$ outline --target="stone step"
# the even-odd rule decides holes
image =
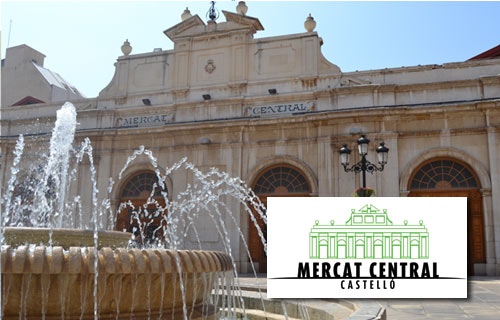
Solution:
[[[284,315],[284,307],[289,319],[299,319],[336,320],[348,318],[358,310],[358,305],[345,300],[329,299],[330,300],[321,299],[268,299],[265,292],[259,292],[251,290],[234,291],[236,298],[236,302],[240,304],[240,293],[243,298],[244,304],[248,317],[252,316],[252,319],[282,319],[286,319]],[[218,304],[221,305],[221,300]]]
[[[237,315],[241,317],[241,320],[245,318],[246,315],[246,319],[251,320],[287,320],[285,319],[292,320],[300,320],[299,318],[285,317],[284,315],[267,312],[261,311],[263,310],[250,309],[246,309],[244,313],[242,309],[235,309]],[[223,319],[222,317],[221,320]]]

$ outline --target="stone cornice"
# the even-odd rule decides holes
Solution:
[[[300,33],[284,35],[277,36],[265,37],[253,39],[253,42],[258,43],[275,42],[273,41],[288,40],[297,39],[311,37],[318,37],[318,33],[316,32],[303,32],[305,33]]]
[[[379,92],[396,92],[394,93],[402,92],[435,89],[461,88],[470,87],[476,87],[481,84],[490,84],[494,85],[496,84],[500,85],[500,77],[494,76],[490,77],[483,77],[474,79],[433,82],[427,82],[408,84],[367,84],[354,86],[336,87],[329,90],[337,94],[344,94],[370,92],[377,90]]]
[[[405,117],[422,114],[426,115],[462,112],[484,112],[490,110],[496,110],[500,105],[500,99],[489,101],[475,101],[460,103],[451,103],[447,105],[406,106],[390,107],[380,107],[334,110],[314,112],[298,116],[294,116],[275,118],[251,118],[217,119],[202,121],[176,122],[165,126],[158,127],[136,128],[93,128],[77,130],[78,135],[94,136],[95,135],[116,135],[119,131],[121,135],[142,133],[155,134],[153,133],[188,131],[197,130],[209,130],[236,127],[253,127],[275,125],[281,126],[289,124],[298,123],[333,121],[345,123],[345,119],[355,118],[359,121],[365,121],[370,122],[377,121],[381,121],[388,116],[392,117],[392,122],[400,118],[398,117]],[[17,138],[17,136],[3,137],[0,139],[4,142]],[[10,125],[12,121],[1,120],[2,125]],[[500,128],[495,126],[490,126],[491,130],[498,132]],[[461,128],[455,130],[474,130],[474,128]],[[115,114],[113,111],[105,111],[106,113]],[[38,135],[46,135],[50,132],[45,132]],[[477,130],[487,130],[481,127]],[[20,122],[15,121],[17,125]]]
[[[379,121],[390,115],[395,122],[399,117],[404,116],[423,114],[443,114],[446,112],[462,112],[479,111],[477,106],[480,102],[466,104],[443,106],[438,107],[430,106],[416,108],[406,107],[399,107],[391,108],[383,107],[366,109],[355,109],[351,110],[347,109],[311,113],[298,116],[294,116],[277,118],[251,118],[223,119],[208,121],[177,123],[173,123],[165,127],[149,128],[137,128],[121,129],[120,131],[132,130],[131,132],[146,130],[150,133],[168,131],[179,131],[180,126],[184,130],[211,130],[216,129],[220,130],[222,123],[224,127],[234,127],[247,126],[252,127],[274,125],[283,125],[295,123],[302,123],[318,121],[326,121],[333,120],[345,122],[345,119],[355,117],[359,119],[365,119],[370,122]],[[500,99],[497,99],[497,105],[500,106]],[[492,105],[491,108],[497,108]],[[386,113],[390,110],[390,114]],[[111,128],[105,131],[112,130]]]
[[[388,74],[399,73],[418,72],[427,70],[444,69],[449,69],[464,68],[482,66],[496,65],[500,63],[500,57],[495,59],[469,60],[462,62],[454,62],[450,63],[438,64],[423,65],[392,68],[377,69],[358,71],[350,72],[346,72],[345,75],[358,76],[363,76],[375,74]]]
[[[117,61],[124,61],[128,60],[141,59],[159,56],[162,56],[170,54],[175,51],[173,50],[161,50],[163,51],[153,52],[149,52],[143,53],[133,54],[126,56],[121,56],[117,58]]]

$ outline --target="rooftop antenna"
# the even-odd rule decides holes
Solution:
[[[207,13],[207,16],[210,20],[215,22],[215,20],[217,20],[219,16],[219,12],[218,11],[215,7],[215,1],[211,1],[211,5]]]
[[[8,36],[7,47],[8,49],[10,42],[11,29],[12,25],[12,19],[10,19],[9,30]]]

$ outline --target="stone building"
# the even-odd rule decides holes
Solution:
[[[264,28],[258,19],[246,15],[246,9],[239,5],[237,13],[223,11],[225,22],[206,21],[185,11],[182,21],[163,32],[175,44],[172,50],[133,54],[127,42],[122,48],[124,55],[117,58],[115,76],[96,98],[73,100],[78,112],[78,138],[89,137],[92,141],[98,174],[98,189],[107,190],[109,177],[116,178],[132,150],[142,145],[153,151],[161,168],[167,168],[185,156],[203,171],[215,167],[243,179],[265,202],[268,196],[351,196],[354,189],[360,186],[360,177],[345,173],[339,161],[338,151],[344,143],[354,150],[360,134],[366,134],[371,140],[368,158],[375,162],[375,148],[382,140],[390,150],[389,159],[384,171],[367,176],[367,186],[375,188],[377,196],[468,196],[468,233],[470,273],[500,276],[500,59],[497,55],[462,62],[351,72],[344,72],[321,54],[323,40],[315,31],[312,17],[307,19],[305,33],[262,38],[253,36]],[[20,134],[50,132],[59,103],[45,103],[13,107],[2,103],[1,140],[3,155],[0,159],[2,186],[7,181],[16,137]],[[122,180],[115,184],[111,193],[113,206],[132,197],[124,192],[133,184],[144,184],[151,172],[151,163],[139,161],[127,169]],[[266,259],[258,234],[238,203],[229,204],[245,237],[258,270],[265,271]],[[249,258],[236,229],[229,231],[232,251],[242,272],[249,272]],[[189,175],[172,174],[166,186],[171,197],[184,190],[191,179]],[[200,240],[210,248],[222,248],[221,242],[211,229],[201,229]],[[92,203],[89,187],[82,182],[77,190],[88,207]],[[144,200],[144,194],[136,193],[133,200],[138,203]],[[196,246],[186,237],[185,246]],[[38,125],[34,129],[31,124],[37,119]]]
[[[61,102],[83,98],[83,96],[77,89],[58,74],[44,67],[44,63],[45,55],[26,45],[21,45],[7,48],[6,57],[2,62],[2,66],[1,71],[3,80],[1,90],[1,103],[2,107],[17,106],[32,104]]]

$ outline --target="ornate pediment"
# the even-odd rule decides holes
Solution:
[[[233,22],[237,24],[251,27],[254,31],[257,31],[264,30],[264,28],[260,22],[259,19],[252,17],[235,13],[230,12],[222,10],[227,22]]]
[[[198,36],[206,33],[213,32],[221,33],[234,31],[236,29],[245,29],[250,30],[254,33],[260,30],[264,30],[263,26],[257,18],[242,15],[225,11],[222,11],[226,18],[226,22],[216,23],[218,24],[212,23],[207,26],[198,15],[193,16],[183,21],[164,31],[164,34],[173,41],[177,38],[183,37]]]
[[[205,24],[198,15],[195,15],[183,21],[164,31],[164,34],[168,37],[170,38],[173,42],[176,37],[180,36],[186,31],[192,28],[199,26],[205,26]]]

